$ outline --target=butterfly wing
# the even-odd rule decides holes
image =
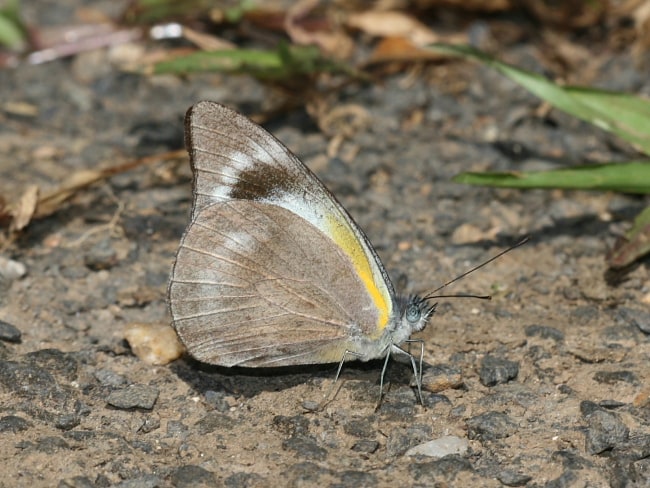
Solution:
[[[346,350],[368,350],[363,324],[375,324],[379,313],[347,255],[333,242],[307,221],[280,206],[245,200],[232,200],[204,207],[196,216],[182,240],[172,275],[169,293],[174,327],[192,355],[201,361],[226,366],[278,366],[339,361]],[[384,347],[378,344],[376,355],[380,354]]]
[[[301,163],[284,145],[268,132],[237,112],[213,102],[199,102],[190,109],[186,117],[186,144],[189,150],[194,174],[194,196],[192,222],[196,222],[197,218],[206,207],[215,203],[236,200],[249,200],[283,208],[302,218],[321,232],[321,237],[326,237],[335,243],[347,256],[369,294],[378,313],[375,323],[364,322],[364,334],[377,337],[389,325],[393,313],[395,293],[387,273],[365,235],[335,198],[308,168]],[[293,243],[293,247],[303,245],[300,239]]]

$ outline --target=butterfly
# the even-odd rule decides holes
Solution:
[[[178,249],[168,289],[173,326],[190,354],[199,361],[220,366],[269,367],[339,362],[337,378],[345,361],[385,358],[380,387],[380,401],[389,356],[405,356],[411,362],[421,403],[423,342],[411,339],[411,335],[424,329],[436,309],[429,296],[398,296],[383,264],[364,233],[334,196],[312,172],[274,136],[238,112],[214,102],[202,101],[188,109],[185,121],[186,143],[193,173],[193,203],[190,220]],[[410,341],[420,343],[420,364],[402,345]]]

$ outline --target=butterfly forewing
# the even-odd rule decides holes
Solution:
[[[197,358],[220,364],[262,365],[274,361],[283,364],[338,361],[355,336],[378,338],[391,322],[395,300],[393,288],[383,266],[364,234],[327,189],[283,144],[265,130],[237,112],[212,102],[199,102],[189,110],[186,119],[186,140],[194,174],[194,198],[191,221],[178,253],[170,286],[170,301],[176,329]],[[278,222],[291,226],[292,231],[280,232]],[[331,351],[326,359],[321,351]],[[273,348],[283,351],[274,355]]]

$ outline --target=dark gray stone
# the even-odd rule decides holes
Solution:
[[[15,343],[21,343],[21,333],[19,329],[12,325],[0,319],[0,341],[3,341]]]
[[[411,469],[412,475],[415,480],[421,483],[430,484],[429,486],[433,486],[433,483],[440,483],[441,478],[447,481],[454,480],[458,473],[465,471],[472,472],[473,468],[470,462],[466,459],[458,455],[449,455],[442,458],[425,463],[415,463]]]
[[[99,382],[103,386],[115,388],[123,386],[127,384],[127,381],[125,377],[107,369],[99,369],[94,372],[94,376]]]
[[[497,475],[497,479],[506,486],[517,487],[526,485],[532,478],[531,476],[523,474],[513,470],[503,470]]]
[[[617,317],[625,323],[633,325],[639,328],[643,332],[650,335],[650,313],[646,310],[622,307],[617,310]]]
[[[58,376],[62,376],[68,381],[72,381],[77,379],[77,374],[79,363],[75,353],[67,353],[56,349],[50,348],[48,349],[43,349],[26,354],[25,359],[31,363],[39,366],[53,372]]]
[[[391,458],[399,456],[405,453],[409,449],[414,446],[418,444],[418,443],[412,440],[408,435],[398,432],[397,432],[390,435],[387,440],[386,445],[386,452],[388,457]]]
[[[629,434],[629,429],[620,419],[616,413],[603,410],[597,410],[590,414],[587,418],[588,425],[585,442],[586,449],[589,454],[598,454],[610,449],[627,441]]]
[[[307,435],[309,431],[309,420],[305,417],[301,415],[291,416],[292,417],[279,415],[274,417],[272,423],[274,428],[279,432],[287,436],[303,435]]]
[[[266,486],[270,485],[265,478],[255,473],[238,472],[227,477],[224,481],[224,486],[227,488],[249,488]]]
[[[371,454],[375,452],[379,447],[379,442],[372,440],[367,439],[363,439],[358,441],[352,446],[352,450],[356,452]]]
[[[96,488],[96,485],[88,478],[84,476],[75,476],[75,477],[63,480],[61,480],[57,486],[57,488]]]
[[[599,383],[610,384],[614,384],[618,382],[624,382],[629,383],[633,385],[639,385],[639,380],[636,374],[630,371],[622,370],[624,371],[599,371],[594,374],[593,379]]]
[[[11,361],[0,361],[0,384],[9,391],[25,397],[48,396],[58,390],[56,381],[52,375],[47,371],[39,366]]]
[[[550,456],[553,461],[560,461],[566,470],[578,470],[587,468],[591,468],[594,466],[592,462],[579,455],[578,452],[570,450],[562,450],[556,451]]]
[[[145,441],[138,440],[134,440],[130,442],[129,443],[130,446],[143,452],[149,454],[153,454],[155,450],[154,446],[150,443]]]
[[[481,383],[486,386],[493,386],[498,384],[505,383],[517,377],[519,369],[519,363],[502,358],[489,355],[486,355],[483,359],[479,370],[479,374]]]
[[[33,425],[30,422],[18,416],[10,415],[0,418],[0,433],[5,432],[10,432],[15,433],[27,430]]]
[[[572,471],[566,471],[557,478],[553,480],[548,481],[544,486],[544,488],[569,488],[575,486],[575,482],[579,477]]]
[[[518,426],[509,416],[503,413],[492,411],[471,418],[467,420],[468,434],[469,439],[485,440],[490,441],[508,437],[516,432]]]
[[[304,462],[299,462],[289,467],[283,474],[283,478],[287,480],[286,485],[289,486],[316,486],[324,478],[335,475],[329,468],[319,466],[312,462],[306,461]]]
[[[393,421],[407,421],[414,417],[416,405],[413,401],[405,402],[403,401],[389,402],[386,397],[377,411],[388,420]]]
[[[403,429],[395,429],[389,434],[386,445],[386,449],[388,457],[396,457],[402,455],[409,449],[430,440],[432,436],[432,430],[431,426],[423,424],[415,424]]]
[[[170,477],[170,480],[173,486],[179,488],[187,488],[204,486],[211,487],[215,485],[215,474],[199,466],[193,465],[185,465],[177,468],[173,471]]]
[[[235,425],[235,421],[229,416],[220,412],[210,412],[198,421],[194,426],[199,434],[203,435],[215,432],[234,429]]]
[[[180,421],[174,420],[170,420],[167,424],[167,436],[170,437],[183,438],[187,435],[188,427]]]
[[[371,419],[366,418],[362,419],[354,419],[349,421],[345,423],[344,428],[344,432],[352,436],[359,438],[370,438],[375,436],[377,431],[376,427],[373,424]]]
[[[78,442],[87,442],[96,438],[97,436],[96,432],[91,430],[75,430],[69,431],[64,433],[64,437]]]
[[[598,402],[599,406],[606,409],[611,410],[617,409],[626,405],[626,403],[620,401],[609,399],[605,399]]]
[[[572,320],[576,321],[581,324],[586,324],[593,321],[597,319],[600,312],[597,306],[590,305],[585,305],[576,307],[571,311],[570,316]]]
[[[84,265],[88,268],[94,271],[109,269],[117,264],[117,253],[113,246],[112,242],[110,238],[104,238],[85,251],[83,257]]]
[[[613,448],[612,454],[614,457],[628,459],[632,461],[636,461],[647,458],[650,458],[650,434],[633,434],[635,435],[630,435],[626,442],[621,443]]]
[[[160,428],[161,423],[160,422],[160,418],[154,414],[145,418],[139,430],[140,432],[147,433],[151,432]]]
[[[543,339],[551,339],[558,343],[564,341],[564,333],[557,329],[553,327],[542,325],[530,325],[525,327],[525,334],[529,337],[537,336]]]
[[[211,390],[207,390],[204,394],[205,401],[216,410],[223,413],[230,411],[230,406],[226,399],[227,396],[225,392]]]
[[[423,397],[424,405],[428,408],[434,408],[436,405],[441,404],[451,406],[452,404],[451,400],[445,395],[437,393],[433,393],[423,392]]]
[[[62,450],[66,450],[71,449],[69,445],[63,438],[55,436],[47,436],[39,439],[34,446],[37,451],[43,452],[49,454],[53,454]]]
[[[160,488],[166,486],[162,479],[155,475],[144,475],[137,478],[126,480],[118,484],[112,486],[112,488]]]
[[[154,407],[156,401],[159,395],[159,389],[145,385],[131,385],[124,389],[112,392],[105,401],[111,406],[122,409],[140,408],[150,410]]]
[[[300,457],[313,460],[324,461],[327,457],[327,450],[319,446],[313,438],[303,435],[297,435],[283,441],[282,446],[284,450],[294,451]]]
[[[374,474],[360,471],[347,470],[338,474],[339,480],[338,482],[334,482],[329,486],[332,488],[353,488],[377,486],[378,480]]]
[[[63,414],[58,417],[55,422],[55,427],[59,429],[67,431],[72,429],[80,424],[80,419],[76,414],[70,413],[66,413],[68,414]]]
[[[580,402],[580,411],[582,416],[586,418],[587,417],[594,412],[600,410],[604,409],[598,404],[592,401],[588,400],[583,400],[585,401]]]

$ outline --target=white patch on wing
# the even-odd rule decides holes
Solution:
[[[230,188],[222,185],[218,185],[213,187],[207,191],[207,196],[211,197],[216,199],[225,200],[229,199]]]
[[[333,210],[323,205],[317,201],[311,202],[306,195],[295,195],[283,192],[277,200],[269,200],[270,203],[280,206],[298,215],[327,235],[327,221],[326,216]]]
[[[231,167],[225,166],[223,167],[224,171],[223,170],[224,175],[235,177],[240,173],[246,171],[255,165],[255,157],[257,156],[252,156],[247,153],[239,152],[235,152],[229,155],[236,163],[236,167]]]

